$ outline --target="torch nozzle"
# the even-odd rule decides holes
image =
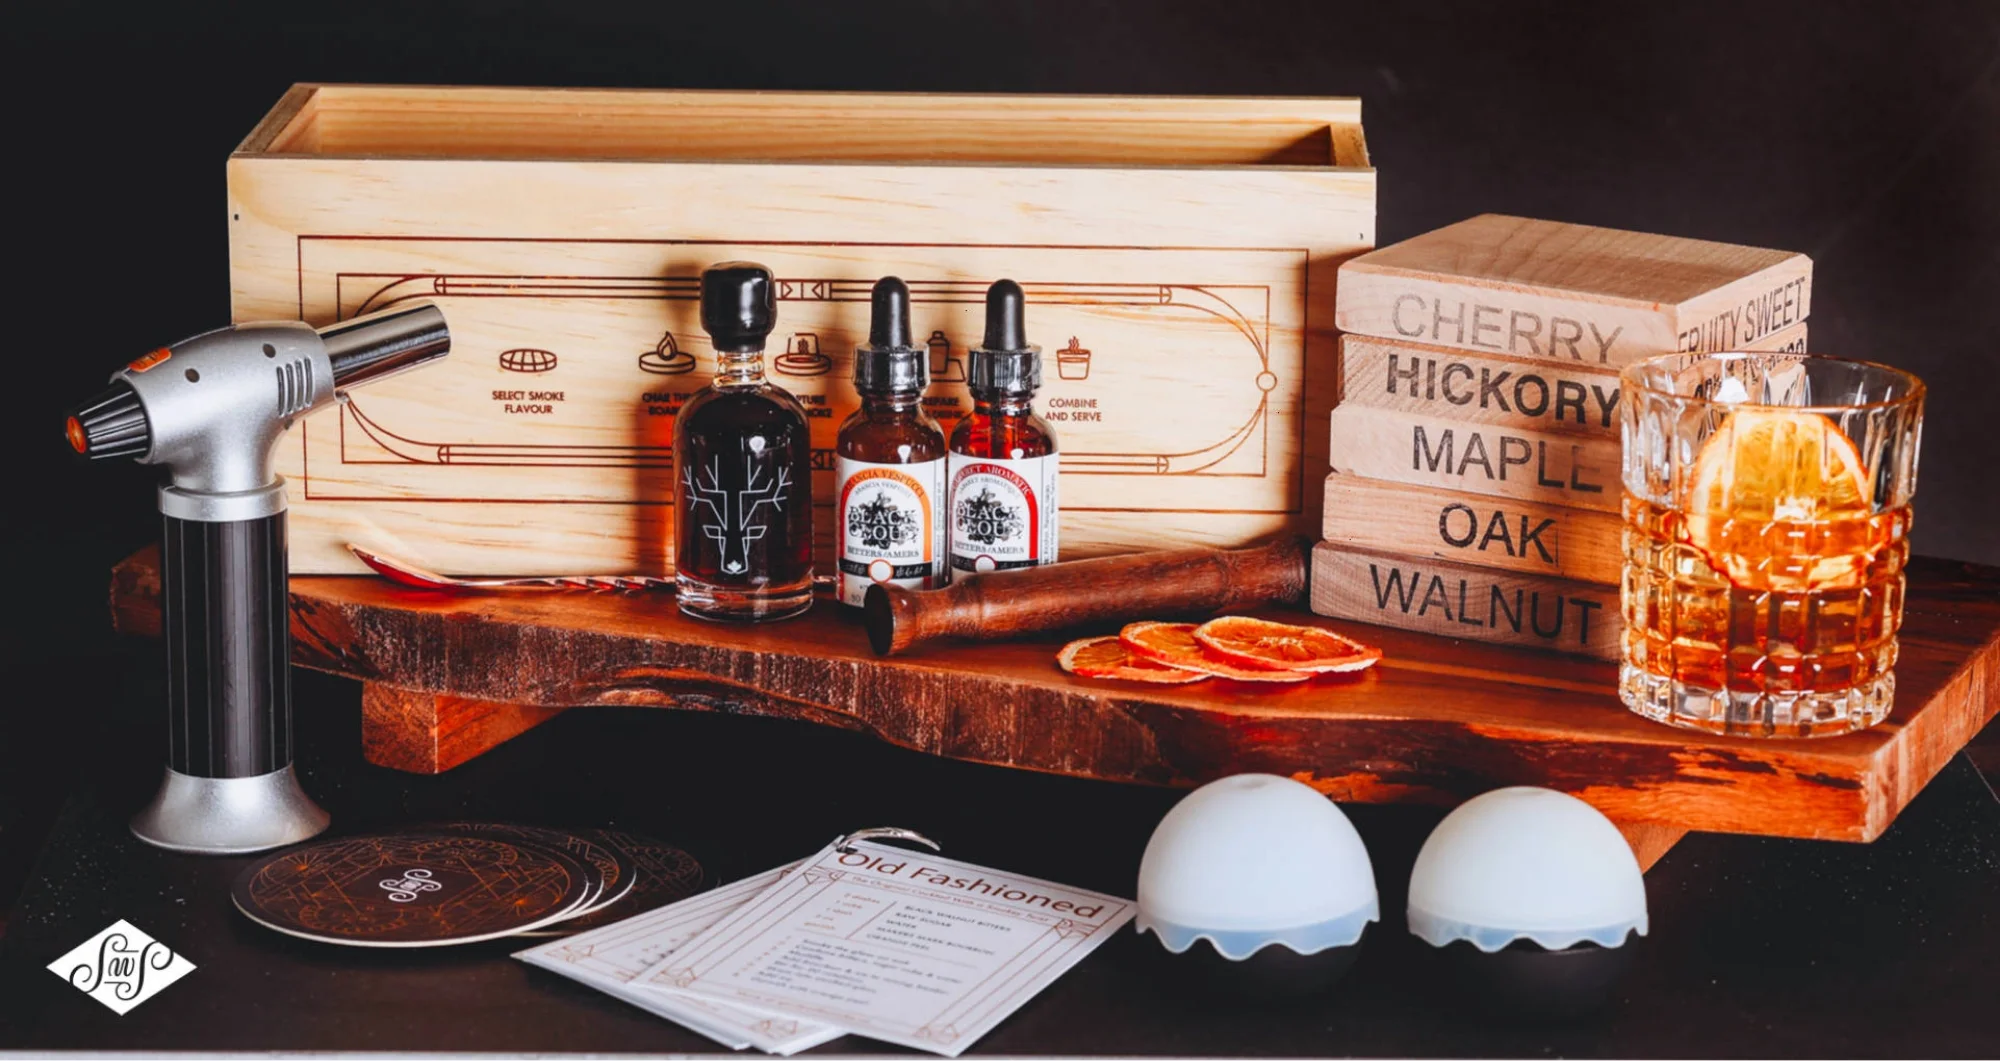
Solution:
[[[93,460],[120,457],[141,457],[152,447],[151,426],[144,407],[133,387],[120,380],[73,409],[67,419],[65,429],[68,441],[78,454]]]

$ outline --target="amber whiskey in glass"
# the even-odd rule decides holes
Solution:
[[[1813,737],[1851,732],[1879,723],[1892,710],[1923,396],[1920,380],[1884,365],[1795,354],[1669,354],[1628,367],[1622,377],[1624,528],[1622,701],[1633,711],[1656,721],[1718,734],[1761,737]]]
[[[754,263],[729,261],[704,271],[701,280],[701,318],[718,358],[712,384],[689,400],[677,415],[674,433],[677,601],[682,612],[703,619],[738,621],[774,620],[801,614],[813,603],[811,445],[806,415],[793,395],[764,378],[764,345],[776,322],[775,287],[771,270]]]

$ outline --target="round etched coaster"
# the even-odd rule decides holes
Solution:
[[[557,829],[507,823],[452,822],[423,828],[429,831],[494,836],[520,840],[560,850],[583,861],[599,879],[597,888],[587,901],[564,919],[579,918],[625,897],[640,879],[639,867],[634,857],[600,838],[593,839],[594,829],[575,833]],[[571,926],[566,924],[535,930],[544,933],[569,930]]]
[[[301,846],[264,858],[241,873],[231,891],[236,905],[249,918],[276,931],[312,940],[358,946],[409,947],[452,945],[504,937],[540,927],[571,914],[598,892],[597,872],[572,855],[542,844],[504,838],[447,833],[407,833],[346,838]]]
[[[631,891],[622,898],[599,904],[575,919],[563,922],[563,931],[581,931],[618,921],[680,900],[702,890],[704,874],[700,863],[684,850],[652,838],[621,831],[595,829],[585,831],[588,835],[632,860],[637,867],[636,881]]]

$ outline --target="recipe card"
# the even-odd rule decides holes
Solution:
[[[601,928],[518,952],[514,957],[592,986],[697,1032],[735,1050],[754,1045],[768,1052],[788,1054],[840,1037],[842,1030],[825,1024],[751,1010],[702,997],[677,995],[634,987],[631,982],[666,959],[687,942],[774,885],[797,864],[780,867]]]
[[[1128,900],[865,841],[831,845],[660,962],[633,986],[687,998],[795,1015],[867,1036],[955,1057],[1116,932],[1135,912]]]

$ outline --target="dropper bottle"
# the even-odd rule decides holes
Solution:
[[[877,582],[918,589],[936,588],[946,583],[946,440],[941,427],[920,405],[929,377],[928,350],[912,344],[909,289],[901,279],[891,276],[880,279],[873,287],[869,342],[856,349],[853,380],[862,406],[839,427],[836,444],[835,536],[838,597],[842,604],[860,607],[867,588]]]
[[[951,495],[950,563],[954,572],[979,572],[1030,567],[1057,561],[1059,544],[1058,455],[1054,430],[1033,411],[1032,402],[1041,382],[1040,347],[1025,341],[1025,294],[1016,282],[1006,278],[993,283],[986,294],[985,339],[968,354],[968,387],[974,400],[973,412],[958,423],[950,436],[948,467]]]

